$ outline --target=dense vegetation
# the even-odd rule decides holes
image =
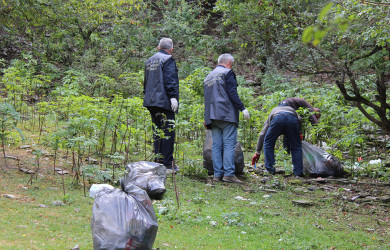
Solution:
[[[56,155],[58,151],[73,157],[72,167],[78,178],[86,175],[91,183],[118,177],[115,166],[134,160],[151,159],[151,124],[148,112],[142,106],[143,63],[155,50],[160,37],[168,36],[174,40],[174,55],[177,60],[180,75],[181,99],[179,116],[176,122],[177,136],[176,160],[191,174],[203,176],[201,150],[204,137],[203,122],[203,79],[215,64],[219,54],[229,52],[236,57],[235,71],[239,74],[239,92],[251,115],[251,119],[240,123],[239,138],[248,157],[253,150],[258,133],[270,110],[283,98],[295,96],[304,98],[322,110],[321,124],[315,128],[307,124],[304,131],[306,140],[323,146],[342,160],[348,169],[353,170],[356,165],[366,165],[364,174],[387,178],[389,173],[385,163],[390,130],[389,109],[389,33],[389,5],[379,2],[349,0],[345,1],[235,1],[217,0],[183,1],[113,0],[109,1],[8,0],[1,2],[0,21],[1,110],[2,118],[1,136],[4,157],[8,145],[19,145],[24,140],[34,140],[29,135],[37,133],[38,159],[42,148],[49,149]],[[99,158],[99,167],[87,164],[82,160],[89,157]],[[368,159],[383,159],[379,166],[368,165]],[[100,170],[112,167],[111,174]],[[363,157],[364,162],[357,162],[357,157]]]
[[[174,43],[174,56],[178,65],[180,82],[180,106],[175,125],[176,129],[175,160],[182,170],[176,179],[169,177],[166,183],[168,191],[162,200],[153,202],[160,226],[155,245],[158,249],[173,248],[240,248],[335,249],[371,248],[382,249],[388,247],[388,199],[390,131],[390,25],[390,4],[380,0],[316,0],[95,0],[2,0],[0,4],[0,137],[1,143],[0,170],[1,196],[0,223],[5,227],[0,238],[0,245],[7,249],[70,248],[77,244],[82,248],[91,248],[90,220],[92,200],[85,195],[92,183],[108,182],[116,186],[127,162],[154,159],[152,151],[152,125],[149,112],[142,107],[143,69],[145,60],[155,53],[159,38],[170,37]],[[320,124],[313,127],[306,119],[303,132],[306,141],[321,147],[339,158],[351,178],[346,182],[331,179],[327,184],[291,179],[291,159],[277,143],[277,162],[288,174],[271,178],[246,172],[242,177],[246,183],[242,186],[221,183],[205,185],[207,174],[202,165],[202,150],[205,132],[203,125],[203,80],[215,65],[220,53],[232,53],[235,58],[234,71],[238,74],[239,94],[251,116],[250,120],[241,119],[238,136],[243,148],[247,167],[254,152],[259,132],[270,111],[284,98],[300,96],[322,111]],[[292,199],[314,200],[314,207],[302,207],[292,204]],[[370,195],[382,196],[383,204],[374,199]],[[6,194],[14,194],[15,199],[5,200]],[[52,205],[60,199],[65,206]],[[58,175],[64,170],[71,175]]]

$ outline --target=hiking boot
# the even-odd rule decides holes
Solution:
[[[221,177],[213,177],[213,181],[216,182],[221,182],[223,178]]]
[[[224,176],[222,179],[222,181],[229,182],[238,183],[242,184],[243,182],[240,180],[234,175],[232,176]]]

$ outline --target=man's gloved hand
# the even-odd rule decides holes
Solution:
[[[172,110],[175,112],[177,111],[178,107],[178,102],[176,98],[170,98],[171,106]]]
[[[256,165],[254,164],[257,163],[260,157],[260,154],[256,153],[255,154],[252,158],[252,165]]]
[[[244,119],[249,119],[250,117],[249,111],[246,109],[245,108],[242,112],[244,116]]]
[[[303,135],[301,133],[300,135],[300,139],[302,142],[303,138]]]

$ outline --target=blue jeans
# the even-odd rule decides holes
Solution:
[[[267,171],[273,174],[275,173],[275,160],[274,149],[276,141],[279,136],[283,134],[287,141],[290,147],[293,165],[293,171],[294,175],[298,176],[303,175],[302,145],[301,145],[299,123],[297,117],[292,113],[285,112],[281,112],[274,116],[272,120],[265,136],[264,142],[264,146],[265,166]]]
[[[237,126],[235,123],[216,120],[212,120],[211,127],[212,137],[213,141],[212,148],[212,154],[214,173],[214,177],[233,176],[235,171],[234,158],[235,149],[237,141]]]

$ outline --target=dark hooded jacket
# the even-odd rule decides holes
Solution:
[[[170,54],[163,50],[159,50],[156,54],[149,58],[145,64],[144,87],[144,99],[143,106],[148,108],[153,107],[157,107],[162,108],[167,110],[171,110],[170,98],[176,98],[179,102],[179,86],[178,73],[175,61]]]

